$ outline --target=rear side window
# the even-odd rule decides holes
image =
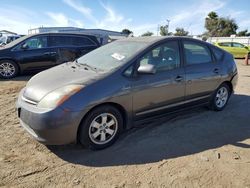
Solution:
[[[74,38],[78,41],[76,41],[76,45],[81,46],[96,46],[96,45],[93,41],[88,38],[84,37],[76,37]]]
[[[211,48],[214,55],[217,61],[218,59],[219,61],[223,59],[223,55],[224,55],[223,51],[220,50],[220,49],[213,47]]]
[[[232,45],[233,47],[244,48],[244,45],[239,43],[232,43]]]
[[[50,45],[53,46],[96,46],[96,45],[93,41],[86,37],[70,36],[51,36],[50,39]]]
[[[210,51],[207,46],[202,44],[190,41],[184,41],[184,51],[186,60],[186,64],[189,65],[197,64],[210,63],[212,62],[212,60],[211,56]]]

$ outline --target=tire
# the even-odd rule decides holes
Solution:
[[[86,147],[91,149],[98,150],[103,149],[112,145],[118,138],[122,130],[123,124],[123,118],[119,110],[114,107],[109,105],[104,105],[106,106],[102,106],[98,107],[89,113],[85,119],[83,121],[80,126],[80,128],[78,134],[79,138],[78,139],[82,145]]]
[[[19,68],[16,63],[10,60],[1,60],[0,63],[0,77],[5,79],[9,79],[15,77],[19,72]]]
[[[231,91],[229,87],[226,83],[224,83],[220,85],[214,93],[210,102],[210,106],[209,104],[210,109],[211,109],[215,111],[219,111],[223,110],[226,106],[230,97],[231,93]]]

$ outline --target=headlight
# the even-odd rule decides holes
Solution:
[[[37,106],[41,108],[50,108],[52,109],[58,106],[68,99],[71,96],[76,93],[80,91],[84,86],[80,85],[68,85],[61,88],[55,90],[48,94],[44,96],[38,104]]]

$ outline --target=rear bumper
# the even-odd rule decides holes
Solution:
[[[77,137],[77,133],[78,127],[81,121],[81,112],[73,112],[65,110],[61,108],[57,108],[52,110],[48,110],[40,109],[33,105],[29,104],[22,100],[20,96],[22,96],[22,92],[21,92],[18,99],[16,106],[18,110],[18,116],[20,120],[20,123],[30,135],[38,141],[44,144],[49,145],[59,145],[68,144],[76,141]]]
[[[232,85],[233,89],[232,87],[234,93],[236,86],[238,82],[238,73],[236,73],[231,80]]]

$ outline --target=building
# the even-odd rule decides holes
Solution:
[[[114,40],[116,38],[123,38],[128,36],[129,35],[120,32],[107,30],[101,29],[86,29],[74,27],[41,27],[37,28],[31,29],[28,30],[28,34],[33,34],[49,32],[70,32],[77,33],[79,32],[85,34],[92,35],[96,36],[100,43],[102,45]]]

